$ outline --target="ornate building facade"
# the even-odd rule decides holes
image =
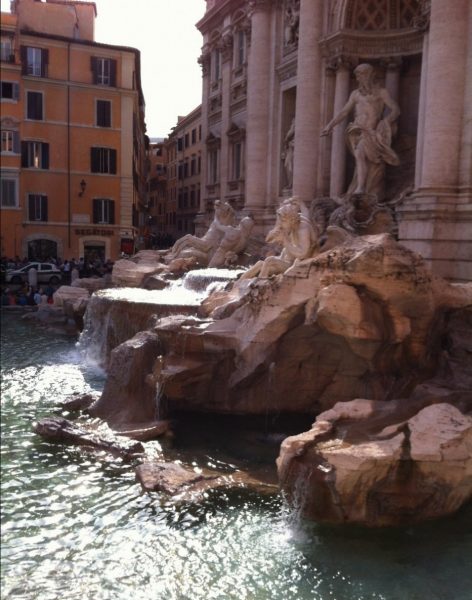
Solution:
[[[324,126],[344,107],[356,85],[353,69],[362,62],[373,65],[377,81],[398,105],[401,113],[396,123],[392,145],[401,165],[386,167],[384,201],[395,204],[399,240],[424,256],[435,273],[454,280],[472,280],[472,7],[470,0],[298,0],[207,0],[207,11],[197,25],[202,34],[204,44],[200,61],[203,73],[202,114],[202,184],[199,219],[202,224],[217,198],[230,201],[234,207],[253,217],[261,234],[274,220],[275,210],[282,198],[294,194],[310,204],[322,197],[338,198],[345,193],[354,171],[354,160],[346,147],[345,134],[347,119],[328,136],[321,136]]]

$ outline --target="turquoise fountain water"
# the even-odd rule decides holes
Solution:
[[[86,453],[75,448],[46,443],[32,432],[32,422],[57,410],[57,403],[76,391],[101,390],[103,373],[83,363],[74,338],[51,334],[36,324],[8,313],[2,317],[2,576],[2,599],[41,600],[228,600],[378,600],[470,600],[472,596],[472,508],[441,522],[408,529],[380,531],[323,527],[296,521],[278,495],[262,497],[250,492],[210,495],[202,505],[174,504],[159,494],[143,494],[135,479],[132,465]],[[223,468],[228,465],[229,449],[200,447],[200,456]],[[185,459],[185,450],[174,449],[175,457]]]

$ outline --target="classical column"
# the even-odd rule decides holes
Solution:
[[[345,186],[346,153],[347,149],[345,139],[345,131],[347,124],[347,118],[333,129],[332,137],[330,179],[330,195],[332,198],[337,197],[346,191]],[[350,74],[351,66],[349,62],[341,58],[337,61],[336,68],[335,94],[334,101],[334,115],[337,115],[342,109],[346,103],[349,97]]]
[[[267,184],[267,164],[269,129],[270,73],[270,54],[271,50],[270,29],[270,9],[271,3],[266,0],[253,0],[252,4],[251,27],[251,43],[249,51],[247,82],[248,95],[247,102],[247,128],[245,176],[245,208],[254,211],[263,210],[266,204]]]
[[[322,60],[319,42],[322,32],[323,0],[301,0],[300,9],[299,44],[298,48],[297,87],[295,133],[294,171],[293,194],[298,196],[305,201],[311,201],[316,193],[317,171],[319,167],[321,125],[320,120],[321,98],[321,66]]]
[[[387,63],[386,68],[385,83],[385,87],[394,101],[398,103],[399,101],[400,72],[401,66],[401,58],[391,58]]]
[[[208,179],[207,152],[206,141],[208,134],[208,106],[210,79],[210,55],[209,48],[205,46],[202,54],[198,60],[202,69],[202,105],[201,120],[202,128],[201,145],[202,149],[201,156],[200,185],[200,200],[198,212],[194,222],[196,235],[201,236],[205,233],[208,226],[206,219],[207,187]]]
[[[442,0],[431,0],[431,13],[427,81],[427,92],[424,111],[424,131],[423,159],[420,189],[429,189],[441,193],[453,193],[458,183],[460,140],[462,136],[462,115],[464,99],[466,59],[468,40],[468,20],[469,0],[455,0],[449,3]]]
[[[223,35],[221,45],[222,67],[221,82],[222,104],[221,117],[222,121],[220,159],[220,195],[223,200],[228,190],[228,182],[230,178],[229,171],[231,167],[229,163],[229,140],[227,134],[231,124],[230,119],[231,78],[233,41],[233,37],[231,33],[227,33]]]

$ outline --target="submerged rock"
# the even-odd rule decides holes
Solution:
[[[211,490],[231,489],[243,487],[261,493],[274,493],[279,490],[275,485],[257,480],[245,472],[239,471],[229,474],[225,474],[207,470],[189,468],[176,463],[150,461],[139,465],[136,469],[136,477],[145,491],[160,491],[170,496],[176,497],[180,500],[193,501],[200,501],[205,493]]]
[[[56,417],[54,418],[45,418],[37,422],[34,426],[34,432],[49,441],[76,445],[100,451],[106,451],[125,460],[130,460],[143,453],[145,448],[139,443],[128,443],[123,440],[109,439],[110,436],[105,437],[96,431],[79,426],[72,422],[63,418]]]
[[[367,400],[356,400],[349,402],[336,404],[334,408],[319,415],[311,431],[284,439],[277,462],[281,486],[291,504],[307,518],[322,522],[339,523],[356,523],[370,526],[403,525],[451,514],[472,498],[472,417],[463,414],[450,404],[437,404],[417,410],[418,406],[391,402],[384,403]]]

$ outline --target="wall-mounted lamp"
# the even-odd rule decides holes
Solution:
[[[80,183],[80,187],[81,191],[79,193],[79,197],[82,197],[85,191],[86,187],[86,182],[83,178]]]

